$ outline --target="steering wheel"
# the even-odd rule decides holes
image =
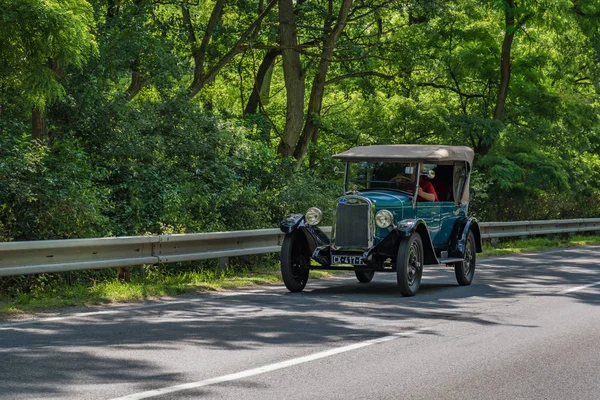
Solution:
[[[390,182],[395,183],[413,183],[413,182],[411,178],[405,175],[397,174],[399,175],[397,175],[390,179]]]

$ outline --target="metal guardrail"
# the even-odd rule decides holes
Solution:
[[[230,257],[279,252],[284,234],[278,229],[264,229],[240,231],[171,235],[37,241],[13,242],[0,243],[0,276],[8,276],[28,274],[122,267],[149,264],[169,263],[210,259],[221,259],[223,264]],[[520,237],[549,234],[600,231],[600,218],[589,219],[501,222],[480,223],[482,238]],[[325,233],[331,233],[331,227],[322,227]]]
[[[483,239],[491,239],[507,237],[522,237],[540,235],[547,235],[563,233],[570,233],[600,231],[600,218],[588,218],[586,219],[545,220],[529,221],[499,222],[485,222],[479,223],[481,234]]]

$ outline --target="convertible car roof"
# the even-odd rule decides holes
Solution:
[[[344,152],[335,155],[332,157],[348,161],[372,161],[395,162],[428,162],[436,164],[449,164],[455,161],[463,161],[468,162],[471,166],[474,156],[474,152],[471,148],[462,146],[426,145],[402,144],[400,145],[376,145],[355,147]]]

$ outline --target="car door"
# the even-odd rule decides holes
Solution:
[[[452,184],[451,188],[452,192],[451,197],[446,197],[446,200],[453,200],[451,201],[445,201],[440,203],[440,221],[439,230],[433,243],[435,247],[443,247],[449,243],[453,228],[457,220],[465,217],[467,210],[467,204],[462,204],[454,199],[461,197],[468,171],[464,163],[454,163],[453,168]]]
[[[440,220],[441,202],[416,202],[416,215],[418,219],[423,219],[426,224],[429,231],[432,242],[434,241],[440,230]]]
[[[464,215],[464,211],[458,206],[453,202],[440,202],[440,221],[439,230],[433,243],[435,247],[446,245],[449,243],[451,234],[455,223],[457,219]]]

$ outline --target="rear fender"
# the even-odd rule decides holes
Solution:
[[[463,257],[466,243],[469,231],[473,232],[475,239],[477,253],[483,252],[482,251],[481,235],[479,225],[476,219],[471,217],[467,217],[457,220],[453,228],[453,233],[451,234],[450,255],[456,257]]]

